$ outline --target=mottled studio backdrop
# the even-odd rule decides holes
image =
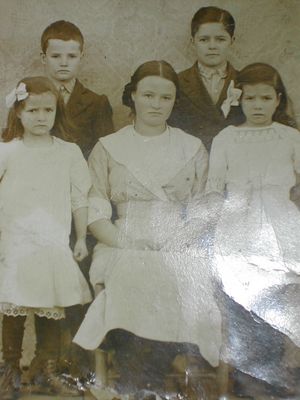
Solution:
[[[4,105],[4,96],[25,76],[42,74],[43,70],[39,60],[40,46],[40,36],[44,28],[53,21],[60,19],[66,19],[78,25],[85,38],[85,55],[80,76],[83,83],[96,92],[107,94],[114,109],[114,118],[117,129],[128,122],[128,110],[121,105],[121,96],[124,84],[128,81],[133,70],[142,62],[152,59],[166,59],[179,71],[191,65],[194,60],[193,48],[190,44],[190,21],[195,11],[201,6],[214,5],[228,9],[236,20],[236,40],[232,50],[232,63],[238,69],[249,63],[259,61],[270,63],[280,71],[294,105],[294,110],[300,126],[300,0],[127,0],[0,0],[0,128],[4,128],[7,112]],[[32,354],[33,344],[31,340],[30,346],[25,346],[25,364]],[[32,336],[27,331],[27,338]]]
[[[73,0],[0,0],[1,9],[0,18],[0,128],[5,125],[6,113],[3,97],[11,90],[18,80],[28,75],[42,74],[43,70],[39,59],[39,39],[44,28],[54,20],[65,19],[75,23],[81,29],[86,41],[85,56],[80,76],[84,84],[99,93],[107,94],[114,109],[116,128],[125,124],[128,116],[128,110],[120,105],[122,89],[133,71],[140,63],[150,59],[166,59],[179,71],[191,65],[194,60],[193,50],[189,40],[189,24],[194,13],[200,6],[213,5],[228,9],[236,20],[236,41],[233,47],[231,60],[235,67],[239,68],[249,63],[259,61],[270,63],[280,70],[294,104],[294,109],[300,125],[300,0]]]

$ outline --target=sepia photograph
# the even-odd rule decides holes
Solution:
[[[296,0],[0,0],[0,346],[0,400],[83,399],[88,400],[300,400],[300,3]]]

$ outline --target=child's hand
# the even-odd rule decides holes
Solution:
[[[88,252],[86,244],[86,240],[85,238],[81,238],[77,240],[75,245],[74,248],[73,255],[76,261],[82,261],[88,254]]]

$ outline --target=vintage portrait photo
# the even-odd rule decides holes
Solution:
[[[84,399],[92,400],[300,400],[300,10],[300,0],[0,0],[0,329],[0,400]]]

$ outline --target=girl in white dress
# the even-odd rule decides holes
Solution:
[[[226,197],[216,229],[214,248],[214,261],[225,295],[220,303],[225,305],[226,337],[223,354],[223,358],[240,372],[234,373],[247,383],[248,387],[236,389],[255,396],[248,384],[252,380],[257,391],[286,394],[296,390],[292,370],[293,364],[283,355],[286,344],[297,352],[300,345],[300,275],[300,212],[290,198],[290,189],[296,184],[296,174],[300,172],[300,133],[291,126],[295,126],[294,122],[287,114],[287,95],[281,79],[277,71],[269,65],[257,63],[246,67],[238,74],[237,87],[242,90],[241,105],[246,121],[240,126],[230,126],[221,131],[213,141],[206,192],[219,192]]]
[[[178,78],[172,67],[166,62],[152,61],[141,65],[135,72],[124,90],[123,103],[131,108],[134,115],[134,124],[101,139],[92,151],[89,161],[92,183],[89,199],[89,228],[100,243],[95,248],[90,274],[92,284],[103,289],[93,302],[74,341],[86,349],[96,349],[106,338],[115,348],[119,379],[117,388],[122,392],[132,393],[140,389],[152,389],[163,393],[165,374],[176,354],[188,350],[201,360],[199,350],[208,365],[214,366],[218,365],[220,341],[220,316],[213,298],[213,292],[210,282],[210,272],[203,260],[203,251],[189,251],[184,242],[187,234],[177,235],[181,231],[188,230],[189,208],[202,197],[206,179],[208,157],[205,148],[200,140],[166,124],[178,93]]]
[[[44,360],[43,378],[39,376],[40,383],[44,385],[49,393],[63,394],[78,394],[77,390],[62,383],[55,374],[55,363],[59,355],[60,339],[60,320],[65,317],[64,308],[78,304],[85,304],[91,300],[89,288],[76,262],[82,260],[87,254],[85,241],[87,221],[87,196],[90,185],[90,180],[87,165],[78,146],[52,136],[59,129],[62,133],[67,124],[63,114],[62,103],[57,91],[49,79],[42,77],[30,77],[22,80],[18,85],[6,98],[7,104],[10,108],[7,128],[3,134],[3,141],[0,145],[0,226],[1,230],[0,251],[0,309],[3,314],[2,337],[3,358],[6,364],[0,383],[1,399],[13,398],[20,372],[19,365],[21,354],[25,320],[29,313],[34,313],[37,337],[37,352]],[[69,247],[69,237],[72,212],[77,234],[77,240],[73,255]]]

